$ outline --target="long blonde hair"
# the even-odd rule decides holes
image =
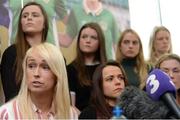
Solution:
[[[64,58],[62,55],[62,54],[58,48],[51,44],[46,42],[39,45],[35,46],[34,46],[27,51],[23,63],[23,78],[19,94],[18,93],[17,99],[20,104],[18,104],[23,119],[37,119],[37,117],[38,116],[34,115],[32,108],[32,103],[29,92],[26,79],[27,79],[26,73],[27,63],[26,65],[27,59],[27,57],[31,54],[33,50],[37,51],[45,60],[49,66],[51,68],[50,69],[56,77],[56,85],[54,89],[54,94],[53,103],[55,107],[55,118],[58,119],[66,119],[70,118],[70,99],[68,85],[66,69]]]
[[[136,57],[135,55],[136,61],[136,66],[134,70],[139,76],[140,80],[140,88],[143,88],[145,85],[145,80],[147,76],[148,72],[147,67],[147,65],[144,59],[143,49],[141,40],[138,34],[132,29],[125,29],[127,30],[123,31],[119,40],[116,53],[116,58],[117,62],[121,63],[124,58],[124,55],[122,53],[121,49],[120,49],[122,41],[123,41],[124,37],[127,33],[131,33],[137,36],[138,39],[140,44],[139,53],[138,53]]]
[[[154,27],[154,28],[151,34],[149,44],[149,58],[148,62],[153,65],[154,65],[157,59],[156,52],[155,54],[154,41],[156,40],[156,36],[159,31],[166,31],[170,34],[168,35],[171,35],[170,32],[166,27],[162,26],[158,26]],[[170,48],[168,52],[168,53],[172,53],[172,49],[171,36],[170,39]]]

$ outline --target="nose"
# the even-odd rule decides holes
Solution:
[[[30,13],[27,18],[28,20],[32,20],[32,15]]]
[[[34,69],[34,77],[38,78],[39,77],[40,77],[39,71],[39,67],[36,67],[35,71]]]
[[[173,73],[172,71],[169,71],[168,74],[172,80],[174,78]]]
[[[87,37],[86,42],[90,43],[89,42],[91,41],[91,38],[89,37]]]
[[[121,83],[119,79],[118,78],[118,77],[113,78],[115,79],[114,82],[115,80],[115,85],[120,85]]]
[[[133,43],[131,41],[129,44],[130,49],[131,48],[133,47]]]

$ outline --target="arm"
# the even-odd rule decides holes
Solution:
[[[4,92],[5,96],[6,102],[10,99],[14,97],[16,94],[17,96],[18,89],[17,91],[17,86],[15,82],[15,76],[14,65],[16,57],[15,58],[16,53],[15,48],[14,49],[11,45],[11,47],[8,47],[3,54],[1,64],[1,78]]]

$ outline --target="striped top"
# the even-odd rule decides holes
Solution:
[[[18,108],[17,102],[14,100],[12,101],[11,101],[7,103],[0,107],[0,118],[1,120],[4,119],[2,120],[13,119],[22,119],[22,117]]]
[[[18,107],[18,102],[15,100],[13,100],[5,104],[0,107],[0,120],[15,119],[22,119],[22,117]],[[70,116],[71,119],[78,119],[78,115],[76,111],[73,107],[71,107]],[[44,119],[41,111],[34,106],[33,109],[36,114],[37,114],[39,120],[40,119]],[[56,119],[54,118],[55,112],[54,114],[51,110],[47,115],[48,119],[51,120]]]

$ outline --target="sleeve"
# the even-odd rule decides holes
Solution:
[[[74,107],[71,107],[70,110],[70,119],[78,119],[78,113]]]
[[[72,64],[71,64],[67,66],[67,72],[68,80],[69,90],[75,92],[76,90],[76,86],[77,76],[77,72],[75,68]]]
[[[83,110],[79,116],[79,119],[97,119],[96,115],[96,111],[93,107],[89,106]]]
[[[6,101],[10,99],[15,96],[16,92],[15,89],[16,91],[15,76],[15,71],[13,70],[14,68],[15,58],[15,54],[12,54],[16,51],[13,51],[10,47],[8,48],[7,48],[3,54],[1,64],[1,78],[4,92]]]
[[[5,108],[1,108],[3,109],[0,109],[0,119],[3,120],[7,120],[8,118],[8,113],[6,109]]]

